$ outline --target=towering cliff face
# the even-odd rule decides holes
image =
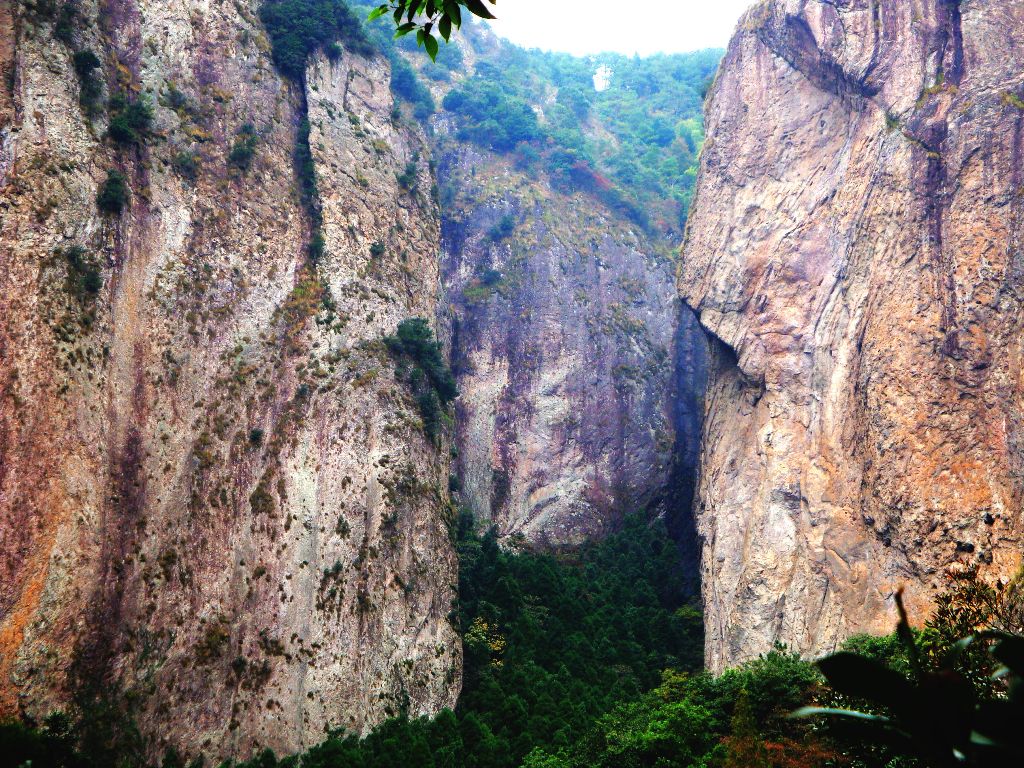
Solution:
[[[459,688],[460,646],[447,618],[454,597],[455,563],[446,527],[448,452],[423,436],[413,399],[399,381],[381,339],[404,317],[435,315],[439,230],[436,204],[395,181],[423,148],[420,132],[393,118],[386,62],[344,54],[339,62],[312,61],[303,95],[274,72],[253,1],[217,5],[140,0],[102,4],[82,3],[68,35],[24,6],[0,5],[0,120],[0,281],[0,702],[3,714],[40,716],[82,694],[129,695],[136,723],[158,752],[167,741],[188,753],[244,756],[258,743],[284,752],[319,741],[328,726],[360,729],[403,707],[422,714],[453,704]],[[103,93],[150,94],[155,123],[145,141],[118,149],[106,139],[106,117],[82,109],[71,49],[98,53]],[[307,256],[310,221],[300,201],[293,152],[305,103],[322,208],[324,253],[317,261]],[[132,193],[122,214],[101,214],[95,199],[111,168],[123,172]],[[422,188],[430,188],[425,163],[414,166]],[[248,171],[244,150],[256,148]]]
[[[672,486],[676,435],[676,327],[681,310],[672,285],[673,264],[665,246],[652,243],[629,221],[586,194],[557,191],[535,174],[523,174],[511,160],[464,145],[450,144],[439,166],[439,182],[454,194],[445,207],[443,280],[454,316],[453,359],[461,394],[457,410],[457,439],[462,498],[478,517],[494,522],[503,537],[521,535],[532,543],[555,547],[581,543],[611,531],[625,513],[646,510],[671,512],[686,507],[685,490]],[[684,340],[701,333],[692,327]]]
[[[977,563],[988,576],[1005,576],[1018,566],[1021,548],[1024,454],[1022,343],[1024,164],[1024,5],[1010,0],[946,2],[776,0],[754,7],[740,23],[707,106],[708,136],[678,286],[716,340],[697,513],[703,549],[708,661],[714,669],[766,650],[778,639],[803,652],[824,653],[852,631],[889,631],[894,591],[905,585],[911,613],[922,617],[948,566]]]

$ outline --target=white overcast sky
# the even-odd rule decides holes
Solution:
[[[500,20],[492,22],[496,33],[524,47],[564,52],[580,55],[612,51],[629,54],[676,53],[716,47],[725,47],[740,16],[755,0],[556,0],[499,0],[494,11]]]

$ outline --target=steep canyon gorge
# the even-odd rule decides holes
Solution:
[[[70,20],[51,7],[0,0],[0,624],[0,714],[33,717],[100,694],[126,701],[154,756],[170,745],[187,754],[245,758],[264,745],[284,754],[316,745],[332,727],[360,733],[395,713],[432,714],[457,702],[463,672],[452,526],[460,505],[496,529],[506,547],[564,551],[614,532],[630,512],[666,519],[704,606],[706,665],[716,671],[784,644],[813,657],[857,632],[889,632],[897,588],[923,617],[949,566],[969,564],[1005,578],[1020,566],[1022,485],[1021,229],[1024,204],[1024,6],[1014,0],[769,0],[743,17],[704,102],[705,144],[674,126],[651,152],[680,151],[699,171],[685,230],[658,206],[653,222],[614,195],[617,182],[573,159],[562,174],[511,151],[475,138],[450,95],[494,70],[495,37],[467,26],[463,72],[430,78],[422,56],[374,52],[359,38],[311,54],[299,76],[283,74],[254,1],[114,0],[78,3]],[[460,396],[435,430],[389,337],[409,318],[426,318],[449,356]],[[117,141],[119,111],[94,109],[86,85],[95,74],[100,100],[149,98],[153,118],[141,135]],[[443,108],[427,118],[388,87],[392,77],[420,76]],[[608,111],[575,104],[583,142],[618,146]],[[526,99],[544,127],[554,125],[563,106],[557,72]],[[128,188],[120,210],[102,201],[118,177]],[[669,115],[680,124],[699,117],[699,106]]]

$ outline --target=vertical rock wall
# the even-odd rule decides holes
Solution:
[[[55,39],[53,22],[8,1],[0,9],[0,119],[0,689],[1,713],[40,716],[83,695],[129,696],[134,716],[155,754],[170,742],[186,753],[244,757],[258,744],[289,752],[319,741],[328,726],[360,730],[401,708],[424,714],[454,703],[460,680],[460,644],[447,618],[455,596],[456,564],[446,527],[449,450],[425,439],[413,400],[399,381],[381,339],[405,316],[434,316],[438,282],[439,216],[430,197],[400,188],[395,177],[423,149],[420,131],[393,117],[386,62],[349,56],[310,64],[305,99],[274,72],[254,1],[216,4],[114,0],[81,4],[70,46]],[[71,49],[92,49],[102,61],[103,93],[147,94],[156,108],[153,132],[141,144],[117,149],[106,138],[105,111],[91,121],[80,105]],[[304,100],[323,210],[325,255],[315,264],[307,256],[310,220],[301,206],[293,157]],[[112,168],[125,174],[132,196],[120,216],[98,212],[95,196]],[[255,134],[255,156],[247,172],[228,155],[248,134]],[[96,265],[103,285],[83,290],[74,262]],[[182,160],[190,155],[199,165],[194,175]]]
[[[680,293],[715,338],[697,512],[702,539],[708,663],[714,670],[767,650],[778,640],[810,654],[828,651],[851,632],[891,630],[894,592],[904,586],[912,614],[922,619],[949,566],[977,565],[990,577],[1009,575],[1020,565],[1024,459],[1022,344],[1022,220],[1024,205],[1024,4],[1010,0],[852,1],[775,0],[758,4],[740,22],[707,105],[707,137],[679,280]]]
[[[609,532],[627,512],[672,511],[687,503],[672,485],[676,438],[676,331],[680,308],[671,284],[674,266],[666,246],[649,241],[637,226],[586,194],[555,190],[542,178],[519,171],[510,160],[463,145],[450,145],[439,166],[439,182],[452,193],[445,207],[443,280],[454,316],[453,357],[461,394],[456,415],[462,500],[482,519],[494,522],[503,537],[523,536],[529,542],[554,547],[578,544]],[[682,336],[700,340],[699,330],[691,327]]]

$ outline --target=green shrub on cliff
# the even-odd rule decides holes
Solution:
[[[245,123],[239,128],[228,156],[228,164],[244,173],[250,169],[254,158],[258,141],[258,136],[255,128],[252,123]]]
[[[328,50],[331,45],[339,41],[349,50],[360,55],[372,55],[376,50],[364,33],[360,18],[341,0],[268,0],[261,5],[260,16],[270,38],[274,63],[283,73],[296,80],[302,80],[305,73],[306,62],[310,54],[319,49]]]
[[[129,191],[126,177],[118,171],[113,169],[108,172],[107,178],[101,185],[97,197],[97,206],[102,212],[112,214],[119,214],[128,202],[129,196]]]
[[[436,438],[447,407],[456,398],[457,392],[455,380],[443,356],[441,344],[434,340],[434,333],[424,318],[412,318],[400,321],[395,335],[386,337],[384,341],[391,353],[399,362],[397,374],[406,380],[416,400],[424,426],[425,431],[432,439]]]
[[[88,306],[93,302],[103,285],[102,274],[96,258],[80,245],[74,245],[59,251],[67,265],[67,288],[70,295],[81,305]]]
[[[87,114],[93,117],[98,110],[102,91],[102,84],[101,79],[97,72],[101,67],[101,62],[93,51],[86,49],[76,52],[73,56],[73,65],[79,82],[80,92],[80,103]]]
[[[122,145],[137,144],[145,140],[150,130],[153,117],[153,111],[148,99],[144,96],[140,96],[132,100],[122,93],[118,93],[111,98],[109,106],[110,116],[108,127],[108,136],[117,143]]]

